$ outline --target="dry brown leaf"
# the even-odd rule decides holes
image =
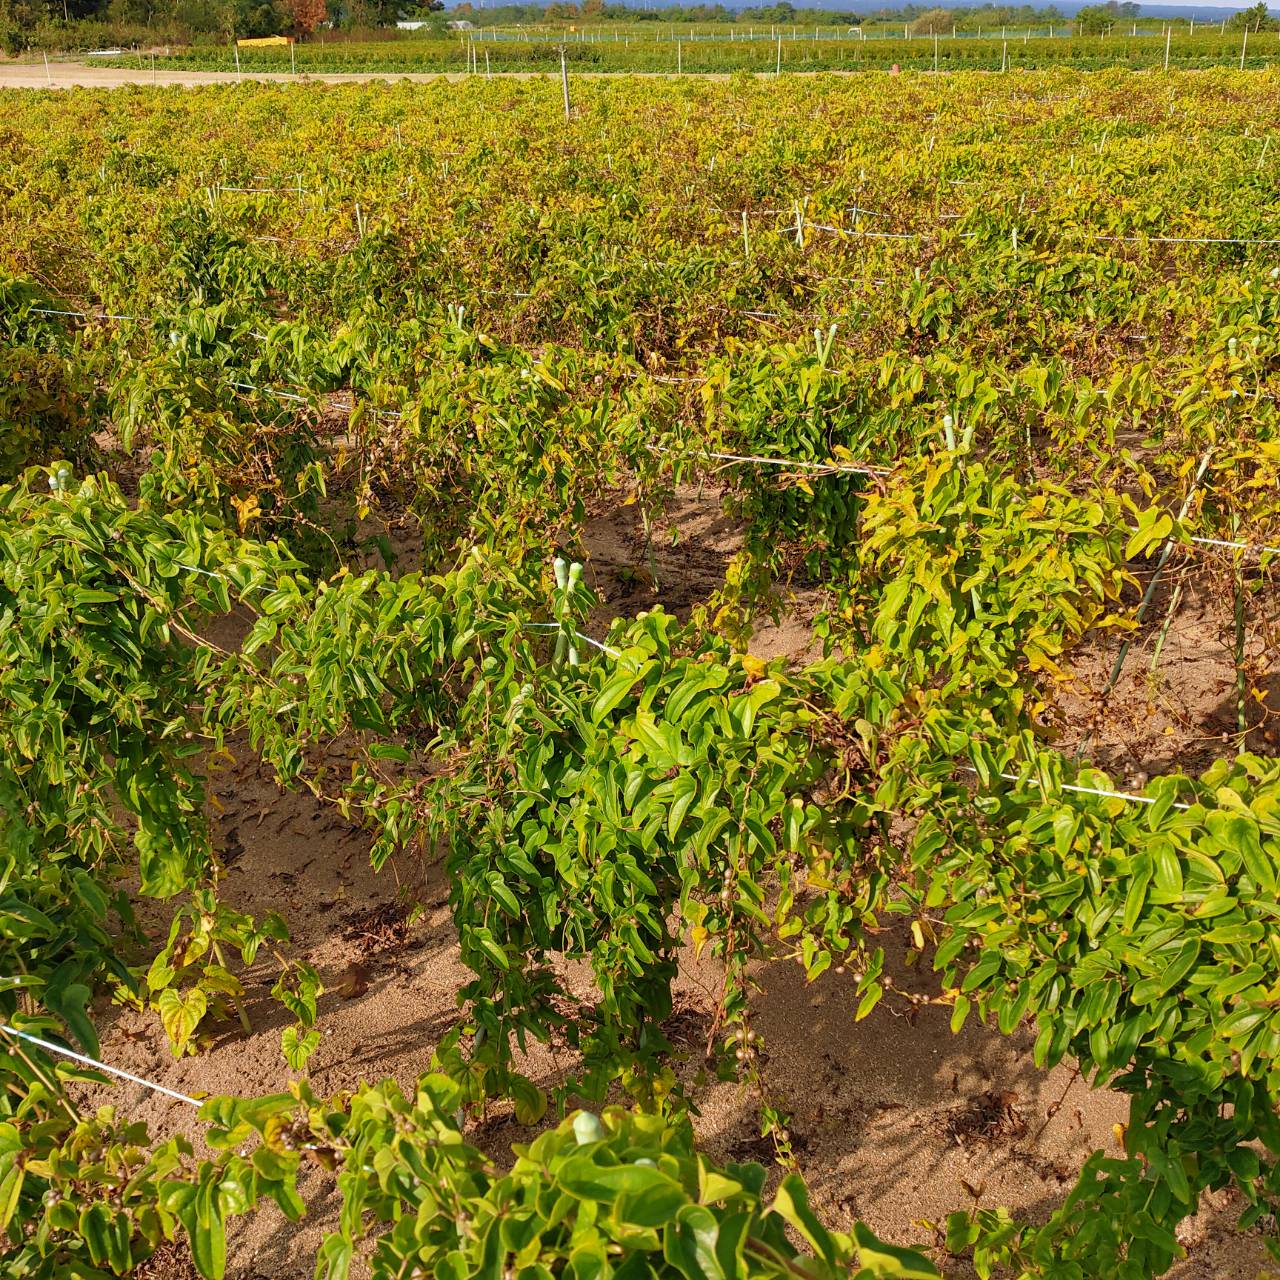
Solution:
[[[363,965],[353,962],[346,967],[335,985],[335,989],[342,998],[348,1000],[357,998],[365,993],[369,986],[369,973]]]

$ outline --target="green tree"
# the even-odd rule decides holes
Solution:
[[[1234,30],[1246,30],[1252,33],[1264,31],[1274,31],[1280,28],[1280,23],[1270,15],[1265,0],[1259,0],[1256,4],[1235,14],[1228,22],[1228,28]]]
[[[957,15],[950,10],[939,8],[934,8],[923,13],[912,22],[910,29],[912,35],[925,35],[945,33],[951,32],[957,21]]]
[[[232,0],[230,14],[234,27],[234,33],[237,38],[254,38],[277,35],[289,30],[292,22],[292,15],[285,0]]]
[[[1077,35],[1092,35],[1101,34],[1115,26],[1117,22],[1126,17],[1117,3],[1110,3],[1086,6],[1078,12],[1075,19],[1075,29]]]

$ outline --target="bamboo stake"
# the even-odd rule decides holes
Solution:
[[[1151,669],[1152,674],[1156,671],[1161,653],[1165,643],[1180,602],[1183,586],[1181,582],[1175,588],[1166,618],[1158,638],[1153,654]]]

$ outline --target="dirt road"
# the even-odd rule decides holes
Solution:
[[[234,72],[152,70],[149,66],[137,69],[96,65],[75,61],[49,62],[47,69],[43,63],[0,62],[0,88],[63,89],[78,87],[117,87],[127,85],[198,85],[235,83],[239,80],[320,82],[333,83],[406,80],[414,81],[458,80],[467,78],[463,73],[342,73],[306,75],[272,72],[245,72],[241,78]],[[542,73],[519,73],[524,76]]]

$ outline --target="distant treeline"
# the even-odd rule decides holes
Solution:
[[[793,24],[808,26],[856,26],[864,23],[909,24],[932,11],[934,6],[912,4],[891,8],[834,10],[794,6],[786,0],[773,5],[732,9],[720,4],[645,8],[586,0],[582,3],[516,4],[481,8],[466,1],[451,11],[476,25],[495,26],[540,23],[548,19],[571,20],[577,16],[594,21],[648,22],[674,24],[722,23]],[[947,9],[957,26],[967,29],[974,26],[1024,25],[1041,26],[1068,21],[1056,6],[1008,5],[988,5]],[[1139,5],[1127,3],[1114,6],[1119,11],[1137,16]]]

